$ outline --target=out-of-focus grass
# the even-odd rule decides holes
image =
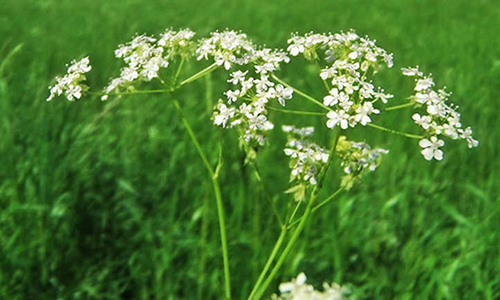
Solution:
[[[366,1],[209,1],[205,2],[175,1],[22,1],[4,0],[0,12],[0,241],[0,299],[216,299],[222,295],[220,249],[213,201],[203,168],[167,96],[126,97],[104,117],[97,117],[109,104],[93,99],[69,103],[62,99],[46,104],[47,86],[54,75],[63,73],[65,62],[89,54],[94,68],[88,79],[93,86],[103,86],[109,77],[116,75],[119,64],[113,57],[113,49],[136,33],[159,33],[166,27],[188,27],[202,34],[226,27],[243,30],[258,43],[284,47],[290,32],[355,30],[377,40],[379,45],[395,53],[395,70],[381,73],[378,80],[402,102],[409,94],[411,83],[396,76],[398,67],[419,64],[424,72],[432,72],[438,84],[447,86],[454,93],[452,101],[460,105],[464,123],[472,125],[482,145],[470,152],[463,144],[450,142],[445,149],[445,161],[425,163],[415,142],[371,130],[352,132],[362,140],[392,150],[381,166],[363,185],[317,213],[283,270],[280,280],[286,280],[304,270],[314,283],[333,281],[352,284],[361,299],[500,299],[500,233],[499,178],[497,114],[499,110],[500,86],[500,40],[496,37],[500,22],[500,6],[494,1]],[[221,181],[227,213],[234,292],[236,300],[247,295],[276,237],[278,229],[250,171],[244,167],[234,134],[224,134],[225,160]],[[209,125],[209,108],[224,88],[222,73],[215,73],[210,80],[202,80],[181,91],[182,102],[208,152],[215,154],[220,131]],[[286,205],[287,161],[282,153],[283,139],[278,132],[272,134],[276,142],[263,150],[259,163],[270,190],[279,195],[279,203]],[[320,98],[320,83],[305,80],[308,71],[299,64],[287,67],[285,78]],[[383,124],[411,132],[410,113],[396,112],[385,115]],[[317,134],[318,141],[326,141],[329,133],[322,128]],[[304,125],[314,124],[323,127],[321,120],[300,119]],[[20,43],[21,50],[7,58]],[[204,95],[209,86],[213,97]],[[292,105],[301,105],[298,97]]]

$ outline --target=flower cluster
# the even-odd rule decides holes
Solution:
[[[169,29],[163,33],[159,39],[144,35],[136,36],[132,41],[120,46],[115,51],[115,57],[123,59],[127,66],[121,69],[120,76],[111,80],[109,84],[104,90],[105,94],[102,99],[106,100],[110,92],[119,92],[123,89],[129,88],[134,81],[150,81],[159,77],[160,69],[169,67],[169,62],[174,56],[179,55],[185,57],[191,54],[194,44],[192,41],[195,33],[188,29],[177,31]]]
[[[444,88],[436,91],[434,89],[435,84],[431,76],[426,76],[416,68],[402,68],[403,75],[415,78],[415,95],[411,97],[412,101],[417,105],[415,106],[423,111],[413,114],[412,118],[416,124],[420,126],[427,134],[427,138],[422,139],[419,143],[420,147],[424,149],[421,152],[426,160],[430,160],[434,159],[439,160],[443,160],[443,152],[439,148],[445,145],[444,140],[438,139],[441,135],[455,140],[460,139],[467,140],[469,148],[477,147],[479,142],[472,137],[472,129],[469,127],[463,129],[460,119],[461,117],[457,111],[458,107],[453,104],[448,102],[448,99],[451,94],[446,92]]]
[[[205,59],[212,57],[217,65],[222,66],[227,70],[231,69],[232,64],[242,65],[248,63],[249,53],[252,53],[254,49],[254,45],[248,38],[246,34],[231,30],[226,30],[222,32],[211,32],[211,37],[201,41],[196,51],[197,58],[198,60]]]
[[[312,185],[316,185],[318,172],[323,165],[327,162],[329,155],[325,150],[316,144],[306,139],[314,133],[314,127],[296,128],[293,126],[283,126],[282,130],[288,134],[288,141],[284,153],[291,158],[290,159],[291,176],[290,181],[296,180],[300,182],[306,182]]]
[[[296,279],[292,279],[290,282],[282,283],[279,286],[280,295],[273,294],[271,298],[273,300],[341,300],[351,298],[347,295],[351,292],[346,288],[334,283],[331,284],[323,283],[323,291],[315,290],[313,286],[305,283],[307,279],[305,273],[300,273]]]
[[[381,155],[389,152],[388,150],[379,148],[372,149],[369,145],[363,142],[358,142],[348,141],[345,136],[340,136],[336,149],[336,152],[339,156],[341,160],[341,165],[344,169],[345,175],[342,181],[342,185],[347,189],[351,188],[355,182],[359,179],[359,177],[365,170],[374,171],[381,162]]]
[[[83,83],[86,79],[84,74],[90,71],[91,69],[89,57],[85,57],[79,61],[72,61],[67,70],[67,74],[62,77],[56,77],[57,83],[53,86],[49,87],[50,92],[50,96],[45,100],[50,101],[55,97],[64,94],[67,99],[71,101],[81,98],[82,94],[87,91],[89,87]]]
[[[370,115],[379,114],[380,110],[376,109],[373,104],[379,100],[385,103],[392,95],[384,93],[383,89],[375,87],[372,81],[368,79],[368,75],[376,73],[382,66],[393,67],[392,54],[388,54],[384,49],[376,46],[375,41],[360,37],[352,30],[347,33],[341,33],[324,35],[311,33],[304,36],[294,36],[288,41],[290,54],[294,56],[303,52],[307,59],[320,58],[320,55],[324,55],[324,60],[327,64],[320,72],[320,76],[329,89],[329,94],[323,98],[323,104],[330,110],[327,114],[327,127],[332,128],[338,125],[343,129],[354,127],[358,124],[365,125],[371,121]],[[318,50],[322,50],[320,54]]]
[[[160,35],[160,39],[158,41],[158,45],[162,46],[167,52],[166,56],[170,59],[174,56],[178,55],[185,58],[190,57],[193,53],[196,44],[193,40],[195,33],[189,29],[184,29],[177,31],[171,29],[167,29],[164,33]]]
[[[233,88],[228,90],[224,93],[226,97],[226,101],[220,100],[215,108],[213,116],[214,124],[226,128],[236,127],[240,130],[241,144],[246,151],[265,144],[265,132],[274,128],[274,126],[268,119],[266,106],[270,100],[275,100],[284,107],[287,100],[292,98],[293,90],[270,80],[270,74],[279,68],[280,63],[290,61],[284,52],[277,50],[272,50],[267,48],[257,49],[249,49],[250,42],[246,41],[241,47],[247,50],[244,61],[237,62],[242,70],[237,70],[231,73],[228,82],[232,84]]]

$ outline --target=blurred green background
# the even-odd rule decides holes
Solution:
[[[351,133],[358,139],[392,150],[376,172],[365,178],[365,183],[315,215],[270,291],[276,291],[278,282],[286,281],[303,271],[316,286],[325,281],[351,285],[359,299],[500,299],[500,224],[498,116],[500,109],[500,3],[496,0],[442,0],[240,1],[38,0],[0,0],[0,299],[220,299],[223,293],[221,255],[215,207],[206,173],[171,102],[163,95],[124,97],[108,114],[100,114],[107,105],[94,98],[70,103],[62,98],[45,103],[54,76],[65,73],[65,63],[90,54],[93,69],[88,79],[92,87],[103,87],[110,77],[117,75],[120,64],[113,56],[113,50],[137,33],[159,34],[166,28],[192,28],[200,37],[216,29],[242,29],[257,43],[283,48],[291,32],[336,32],[353,28],[395,55],[395,69],[382,72],[377,81],[395,96],[393,104],[402,103],[411,92],[411,81],[398,75],[399,67],[419,64],[424,72],[433,74],[438,86],[446,85],[454,94],[451,100],[460,106],[464,124],[472,126],[481,146],[471,151],[464,143],[446,142],[444,162],[425,162],[415,141],[368,129]],[[217,141],[222,135],[225,151],[221,182],[229,226],[228,233],[234,299],[245,299],[278,235],[279,230],[250,170],[244,166],[234,133],[224,134],[210,124],[210,109],[226,86],[223,72],[215,72],[213,76],[182,89],[179,97],[206,150],[215,162]],[[282,151],[285,140],[277,130],[272,136],[273,144],[262,150],[259,163],[270,192],[278,195],[277,202],[285,207],[288,172],[287,160]],[[311,79],[310,72],[299,64],[287,67],[282,77],[320,98],[321,83]],[[416,133],[409,111],[397,111],[376,119],[378,124]],[[322,120],[297,119],[302,125],[318,125],[317,139],[324,144],[329,137]],[[291,118],[276,114],[277,127]],[[191,64],[184,76],[199,69],[201,65]],[[330,192],[338,182],[333,175]]]

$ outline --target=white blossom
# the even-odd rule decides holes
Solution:
[[[419,67],[417,66],[413,68],[402,68],[401,70],[403,75],[412,77],[416,76],[421,77],[423,76],[423,73],[419,71]]]
[[[235,113],[235,109],[233,108],[228,108],[224,103],[220,102],[219,102],[217,106],[217,111],[215,111],[214,116],[214,124],[222,127],[225,128],[228,121],[229,120],[233,117]]]
[[[413,114],[412,118],[427,134],[431,136],[431,140],[424,139],[420,141],[420,146],[423,148],[422,153],[427,160],[434,158],[441,161],[443,157],[443,152],[438,149],[444,141],[438,139],[439,135],[443,135],[452,139],[463,139],[467,141],[469,148],[476,147],[479,143],[472,138],[472,129],[464,130],[461,128],[460,115],[457,111],[458,107],[447,101],[451,94],[444,89],[434,90],[434,82],[431,76],[426,76],[416,68],[403,68],[402,71],[404,75],[415,77],[415,88],[416,94],[410,98],[416,103],[417,108],[422,107],[426,114],[422,113],[417,113]]]
[[[466,140],[468,143],[468,147],[470,148],[477,147],[479,144],[479,142],[472,137],[472,129],[469,127],[468,126],[465,130],[459,129],[458,130],[462,139],[466,139]]]
[[[55,97],[59,96],[64,94],[69,101],[73,101],[81,98],[82,94],[88,90],[88,86],[83,83],[86,79],[85,74],[91,70],[90,61],[89,57],[86,57],[78,61],[72,61],[70,65],[68,65],[67,73],[62,77],[56,77],[56,84],[49,87],[50,93],[49,97],[45,100],[50,101]]]
[[[339,110],[338,112],[336,111],[330,111],[326,114],[328,118],[327,125],[328,128],[332,128],[339,124],[341,128],[345,130],[349,127],[349,118],[350,116],[343,110]]]
[[[289,282],[280,283],[279,287],[280,295],[272,295],[272,300],[344,300],[349,298],[347,295],[349,290],[335,283],[329,284],[323,282],[323,291],[316,290],[313,286],[306,283],[307,278],[304,273],[300,273],[295,280],[294,278]]]
[[[291,179],[307,183],[313,185],[317,184],[317,173],[323,164],[327,162],[329,155],[325,150],[316,144],[311,142],[306,138],[311,136],[314,131],[314,127],[295,128],[294,126],[286,125],[282,127],[284,132],[288,133],[288,141],[284,151],[285,155],[290,156]]]
[[[419,144],[423,149],[421,152],[425,159],[427,160],[431,160],[434,158],[437,160],[442,160],[443,158],[443,153],[439,148],[445,145],[444,141],[441,140],[436,137],[437,136],[433,136],[429,138],[431,140],[425,139],[420,140]]]

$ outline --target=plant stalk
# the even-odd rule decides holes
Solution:
[[[201,147],[195,134],[187,119],[185,118],[184,113],[177,99],[172,97],[173,103],[180,115],[183,123],[186,128],[191,139],[210,176],[216,202],[218,219],[219,221],[219,227],[223,259],[224,271],[224,279],[225,299],[230,300],[231,298],[230,271],[229,266],[229,259],[227,241],[225,219],[221,193],[217,173],[211,166],[204,152]],[[217,168],[219,168],[220,160]]]
[[[275,278],[279,270],[283,264],[296,243],[305,226],[308,219],[311,214],[317,197],[321,189],[328,170],[332,162],[338,140],[340,136],[338,127],[334,132],[334,136],[331,150],[330,151],[330,155],[327,162],[323,168],[317,185],[315,187],[312,193],[307,207],[303,215],[300,220],[299,224],[293,233],[285,248],[278,259],[275,265],[270,274],[263,283],[259,286],[254,287],[257,291],[254,297],[248,300],[260,299],[273,279]]]

